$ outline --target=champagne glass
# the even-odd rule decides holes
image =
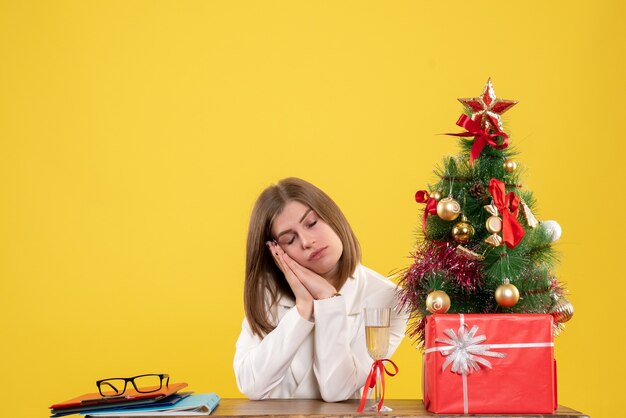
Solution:
[[[391,308],[364,308],[365,323],[366,343],[368,352],[373,360],[380,360],[385,358],[389,349],[389,340],[390,326]],[[378,410],[378,404],[382,398],[381,378],[382,380],[381,371],[377,368],[376,384],[374,391],[375,402],[373,406],[368,409],[372,410]],[[392,411],[392,409],[384,405],[380,409],[381,412]],[[368,387],[363,390],[369,390]]]

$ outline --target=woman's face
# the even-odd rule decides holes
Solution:
[[[328,279],[336,272],[339,260],[343,252],[343,246],[339,237],[330,226],[321,219],[316,212],[309,207],[297,201],[290,201],[276,217],[271,228],[272,235],[284,251],[299,264]]]

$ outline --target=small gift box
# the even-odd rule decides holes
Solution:
[[[456,414],[513,413],[553,413],[557,406],[556,373],[552,327],[552,316],[541,314],[433,314],[427,318],[425,334],[423,397],[426,409],[431,412]]]

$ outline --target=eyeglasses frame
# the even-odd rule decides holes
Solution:
[[[149,393],[156,392],[163,388],[163,381],[166,380],[165,387],[168,388],[169,386],[169,381],[170,377],[169,374],[158,374],[151,373],[147,374],[142,374],[127,378],[119,377],[102,379],[95,382],[98,388],[100,395],[104,397],[111,397],[123,395],[126,391],[128,382],[130,382],[134,388],[138,393]],[[139,389],[135,383],[135,379],[147,376],[158,376],[160,379],[160,384],[158,388],[150,390],[145,391]],[[110,380],[124,380],[124,386],[123,390],[119,393],[112,395],[108,395],[104,394],[101,385]]]

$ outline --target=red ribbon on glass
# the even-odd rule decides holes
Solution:
[[[514,248],[521,240],[525,234],[525,230],[517,219],[520,200],[519,197],[512,192],[506,195],[505,184],[501,181],[492,177],[490,181],[488,189],[493,198],[493,202],[498,209],[499,213],[502,218],[502,230],[503,240],[509,248]]]
[[[381,386],[381,398],[378,404],[378,410],[379,412],[384,402],[385,382],[384,375],[395,376],[399,370],[396,364],[389,359],[381,359],[379,360],[375,360],[373,364],[370,372],[366,380],[361,401],[357,412],[362,412],[366,403],[369,390],[376,385],[377,375],[380,374]],[[396,371],[392,373],[384,367],[384,362],[390,362]]]
[[[426,207],[424,211],[423,222],[422,229],[425,235],[426,231],[425,227],[428,215],[435,215],[437,212],[437,201],[431,197],[426,190],[420,190],[416,192],[415,199],[418,203],[425,203]]]
[[[472,165],[474,160],[478,158],[484,147],[488,144],[492,147],[499,150],[508,147],[509,141],[508,135],[499,129],[499,124],[497,120],[489,115],[489,119],[491,124],[496,131],[492,133],[484,129],[479,121],[472,120],[471,118],[464,114],[463,113],[455,124],[465,129],[469,132],[457,133],[450,133],[446,135],[462,137],[475,137],[475,139],[470,152],[470,165]],[[503,139],[502,143],[498,144],[495,139],[498,137],[502,137]]]

